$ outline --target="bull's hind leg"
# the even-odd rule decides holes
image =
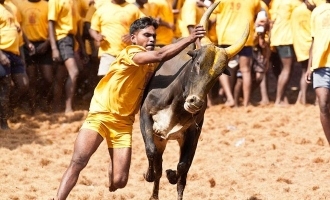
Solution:
[[[155,162],[157,155],[157,150],[152,138],[152,135],[150,140],[147,142],[146,143],[146,139],[144,136],[145,141],[146,155],[147,153],[148,163],[148,168],[145,174],[144,175],[145,180],[149,182],[154,182],[155,180],[155,176],[154,167],[156,160]]]
[[[147,106],[143,106],[140,111],[140,128],[143,138],[145,146],[146,153],[148,161],[148,167],[147,171],[144,175],[145,180],[149,182],[153,182],[155,180],[154,169],[154,162],[157,150],[154,142],[153,135],[152,126],[153,128],[153,121],[146,107]]]

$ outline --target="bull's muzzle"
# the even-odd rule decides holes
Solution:
[[[185,102],[184,105],[184,109],[188,112],[192,114],[194,114],[200,110],[203,106],[205,102],[204,101],[204,100],[195,95],[192,95],[187,97]]]

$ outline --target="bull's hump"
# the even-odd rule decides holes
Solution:
[[[155,134],[163,139],[180,139],[182,136],[184,126],[177,120],[174,117],[174,113],[171,106],[169,106],[165,108],[156,112],[152,117],[154,122],[153,125],[153,130]]]

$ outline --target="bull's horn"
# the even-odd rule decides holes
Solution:
[[[208,22],[209,18],[213,11],[218,5],[221,2],[219,1],[214,3],[206,10],[206,11],[203,15],[201,19],[199,24],[203,25],[204,29],[208,32]],[[206,36],[201,39],[201,43],[202,47],[204,45],[210,44],[212,43],[208,37]]]
[[[235,56],[244,46],[249,36],[250,29],[250,25],[251,24],[247,23],[246,28],[241,38],[234,44],[226,48],[225,47],[225,52],[226,52],[228,57],[231,58]]]

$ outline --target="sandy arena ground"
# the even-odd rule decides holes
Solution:
[[[232,108],[226,108],[223,104],[207,108],[205,120],[194,161],[188,175],[187,184],[184,194],[184,199],[195,200],[204,199],[213,200],[312,200],[330,199],[330,174],[329,170],[330,160],[330,150],[320,124],[318,107],[310,103],[305,106],[299,106],[291,105],[285,108],[275,107],[273,103],[269,105]],[[20,114],[10,119],[10,126],[13,130],[0,132],[0,180],[0,199],[9,200],[46,200],[55,196],[61,177],[70,161],[74,142],[78,131],[87,113],[88,106],[84,106],[69,116],[61,114],[51,114],[39,113],[34,116]],[[139,129],[139,120],[137,116],[133,134],[133,155],[128,186],[111,194],[108,190],[108,176],[107,171],[109,159],[105,141],[103,142],[81,174],[77,184],[71,193],[68,199],[83,200],[116,199],[121,200],[142,200],[147,199],[151,196],[152,184],[143,180],[143,174],[146,170],[147,164],[143,141]],[[178,160],[178,146],[176,142],[170,141],[164,155],[164,171],[170,168],[175,170]],[[160,200],[177,199],[176,186],[169,184],[163,172],[160,190]],[[292,92],[292,99],[296,97],[296,92]]]

